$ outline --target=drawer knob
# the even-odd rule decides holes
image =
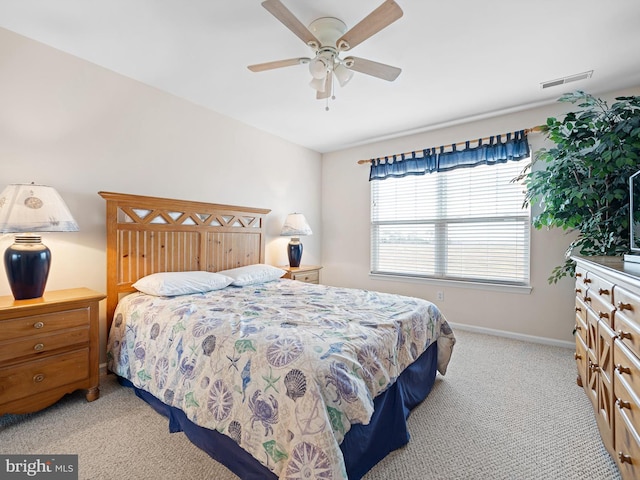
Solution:
[[[578,288],[576,288],[575,291],[577,293],[581,293],[582,291],[582,289]]]
[[[578,324],[576,324],[574,328],[574,330],[578,331],[582,330],[582,327]]]
[[[591,297],[587,296],[584,296],[583,299],[586,302],[591,302]]]
[[[40,329],[44,327],[44,323],[40,321],[37,322],[33,325],[35,329]]]
[[[38,383],[42,382],[45,378],[45,375],[43,374],[36,374],[33,378],[34,383]]]
[[[598,291],[600,296],[601,295],[609,295],[609,293],[610,293],[608,289],[603,289],[601,287]]]
[[[624,367],[620,364],[616,364],[615,369],[621,374],[631,374],[631,372],[630,368],[626,367]]]
[[[575,275],[577,277],[582,277],[582,273],[578,272],[576,272]]]
[[[617,308],[622,311],[627,310],[633,310],[633,308],[631,304],[622,302],[623,301],[619,301],[618,303],[617,301]]]
[[[620,409],[625,408],[630,409],[631,407],[630,402],[622,400],[623,399],[618,398],[615,403]]]
[[[39,343],[35,345],[34,348],[35,351],[42,351],[44,349],[44,345],[43,343]]]
[[[581,312],[582,311],[581,307],[575,307],[575,311],[577,312]]]
[[[631,333],[622,331],[623,330],[619,330],[615,333],[617,333],[617,337],[621,339],[631,339],[632,337]]]
[[[585,278],[584,281],[585,284],[588,284],[592,282],[592,280],[588,278]]]
[[[580,353],[575,352],[574,355],[574,359],[576,360],[580,360],[582,359],[582,355],[578,354]]]
[[[621,463],[627,463],[632,464],[631,456],[623,454],[623,452],[618,452],[618,458]]]
[[[609,313],[600,311],[598,311],[598,314],[599,318],[609,318]]]
[[[591,363],[589,366],[589,369],[593,372],[595,372],[599,371],[599,367],[598,364]]]

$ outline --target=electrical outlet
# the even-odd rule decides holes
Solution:
[[[442,291],[438,291],[437,294],[437,300],[440,301],[444,301],[444,292]]]

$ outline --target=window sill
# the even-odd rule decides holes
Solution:
[[[418,283],[452,287],[503,292],[527,295],[532,293],[532,285],[517,285],[494,283],[488,283],[441,279],[421,277],[414,277],[398,275],[384,274],[378,274],[370,273],[369,276],[372,280],[379,281],[388,281],[410,283]]]

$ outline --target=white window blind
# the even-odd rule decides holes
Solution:
[[[511,161],[494,165],[485,165],[417,176],[371,181],[371,273],[507,284],[526,285],[529,281],[529,263],[530,213],[528,208],[523,208],[524,186],[511,181],[522,171],[524,163]]]

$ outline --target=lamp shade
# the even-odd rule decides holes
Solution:
[[[312,231],[304,215],[300,213],[290,213],[287,217],[283,225],[281,232],[281,236],[290,236],[297,237],[301,236],[312,235]]]
[[[9,184],[0,195],[0,233],[47,232],[58,232],[79,231],[78,226],[62,198],[53,187],[43,185],[27,184]]]

